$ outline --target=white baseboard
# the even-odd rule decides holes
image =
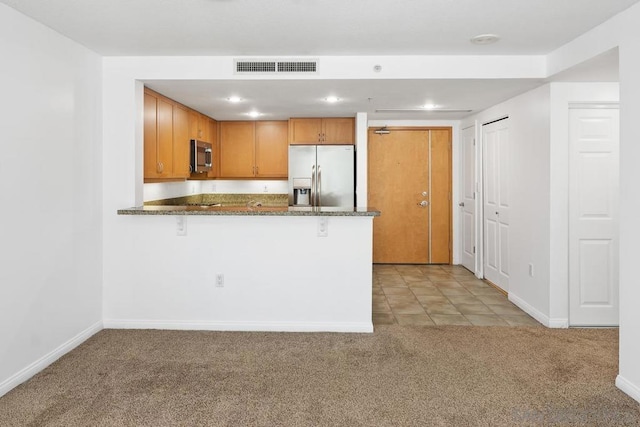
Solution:
[[[12,389],[29,379],[41,371],[67,353],[72,350],[92,336],[103,329],[103,322],[99,321],[89,327],[55,349],[29,365],[7,379],[0,384],[0,397],[7,393]]]
[[[104,319],[104,328],[109,329],[155,329],[178,330],[236,331],[257,331],[280,332],[332,332],[355,333],[373,333],[373,322],[270,322],[216,321],[185,321],[163,320],[138,320]]]
[[[551,318],[532,306],[521,298],[516,295],[509,293],[507,298],[521,309],[548,328],[569,328],[568,319],[560,318]]]
[[[622,391],[628,395],[632,398],[640,403],[640,388],[629,381],[620,375],[616,377],[615,385]]]

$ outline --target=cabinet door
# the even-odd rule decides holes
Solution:
[[[189,138],[192,139],[201,139],[199,138],[198,125],[199,113],[193,110],[189,110]]]
[[[163,98],[159,98],[157,106],[157,156],[159,164],[159,177],[166,178],[172,176],[173,171],[172,167],[173,159],[173,104]]]
[[[211,139],[212,147],[212,169],[208,172],[207,177],[210,178],[214,178],[219,177],[220,163],[220,153],[218,139],[218,123],[216,120],[210,119],[209,124],[209,135]]]
[[[199,114],[198,121],[198,131],[199,139],[206,142],[211,142],[210,129],[210,118],[204,115]]]
[[[254,171],[255,159],[254,154],[255,122],[220,122],[220,176],[224,178],[249,178],[254,177]]]
[[[275,178],[286,178],[288,173],[288,142],[287,138],[288,126],[287,121],[262,121],[256,123],[255,140],[256,177]]]
[[[289,121],[289,144],[319,144],[321,140],[322,128],[322,119],[318,118],[291,118]]]
[[[354,144],[355,122],[353,118],[324,118],[322,125],[322,135],[323,133],[322,142],[324,144]]]
[[[173,178],[188,178],[190,175],[190,149],[189,126],[189,114],[188,110],[181,106],[175,105],[173,111]]]
[[[157,154],[157,98],[151,94],[145,93],[144,96],[144,178],[157,178],[160,170]]]

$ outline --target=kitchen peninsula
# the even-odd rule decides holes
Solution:
[[[136,280],[122,280],[123,285],[110,288],[107,292],[117,292],[123,302],[105,314],[105,327],[134,328],[269,331],[307,331],[372,332],[372,219],[380,214],[376,209],[308,208],[281,206],[261,206],[259,201],[246,206],[174,205],[147,205],[118,211],[121,225],[127,228],[128,241],[123,243],[122,250],[133,255],[122,258],[132,261],[111,273],[134,276]]]

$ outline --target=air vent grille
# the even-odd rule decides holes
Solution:
[[[317,72],[317,63],[314,61],[298,62],[282,61],[284,62],[278,62],[278,72]]]
[[[235,69],[235,73],[318,73],[318,60],[294,60],[290,59],[284,60],[262,60],[258,59],[246,60],[234,60]]]
[[[236,64],[236,71],[239,72],[249,72],[247,73],[256,72],[260,73],[269,72],[276,72],[276,63],[272,61],[268,62],[258,61],[237,61]]]

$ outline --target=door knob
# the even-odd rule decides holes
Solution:
[[[499,216],[499,212],[497,211],[494,213]]]
[[[460,202],[459,205],[460,207],[464,207],[465,205],[465,203],[464,202]]]
[[[421,207],[426,207],[428,204],[428,202],[423,200],[424,201],[422,201],[419,203],[417,204]]]

